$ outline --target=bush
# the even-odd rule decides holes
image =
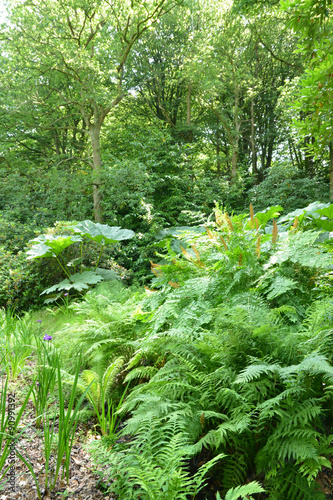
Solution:
[[[10,308],[21,312],[42,307],[44,300],[40,295],[45,287],[50,286],[61,278],[61,274],[56,265],[46,265],[41,261],[27,261],[25,252],[18,252],[16,255],[0,246],[0,307]]]
[[[300,171],[295,167],[289,164],[274,165],[269,171],[267,176],[263,182],[249,190],[249,198],[253,205],[255,210],[260,210],[264,209],[268,206],[272,206],[282,204],[286,213],[294,210],[300,207],[307,205],[315,200],[319,200],[324,202],[329,201],[329,189],[328,184],[321,179],[317,178],[302,177]]]

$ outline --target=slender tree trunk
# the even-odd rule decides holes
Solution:
[[[293,154],[291,141],[289,136],[288,139],[288,145],[290,158],[293,165],[294,167],[295,165],[294,157]]]
[[[333,143],[331,142],[330,141],[329,148],[329,171],[330,189],[330,194],[329,196],[330,202],[333,202]]]
[[[315,173],[315,162],[314,155],[311,150],[311,145],[310,147],[308,146],[314,143],[314,139],[312,136],[308,136],[304,138],[304,144],[305,148],[310,148],[310,150],[306,150],[304,159],[304,163],[307,175],[310,177],[314,175]]]
[[[297,166],[300,168],[302,168],[302,159],[301,155],[295,146],[293,142],[292,141],[292,146],[293,150],[296,160]]]
[[[235,183],[237,175],[237,169],[239,150],[239,137],[240,133],[241,121],[239,115],[239,87],[236,83],[235,88],[234,114],[234,128],[233,137],[231,145],[232,149],[231,170],[231,184]]]
[[[238,153],[238,145],[234,147],[233,146],[233,151],[231,161],[231,184],[235,184],[234,183],[236,179],[237,173]]]
[[[56,153],[59,157],[61,154],[60,147],[58,134],[56,129],[52,129],[54,130],[52,132],[54,141],[56,152]]]
[[[219,178],[221,175],[221,165],[220,150],[221,152],[220,143],[220,133],[219,129],[217,129],[216,134],[216,150],[217,164],[216,162],[217,170],[217,174]]]
[[[101,173],[102,163],[100,149],[100,135],[101,125],[98,123],[91,124],[89,129],[92,149],[93,157],[93,194],[94,212],[94,216],[95,222],[99,223],[103,222],[102,217],[102,210],[101,206],[102,196],[101,187],[102,183],[101,178]]]
[[[187,118],[186,122],[187,126],[190,126],[191,124],[191,91],[192,87],[190,83],[188,87],[187,100]]]
[[[251,101],[251,140],[252,162],[252,174],[254,178],[254,185],[258,184],[258,179],[257,160],[257,154],[255,142],[255,136],[254,115],[254,100],[252,96]]]
[[[271,166],[273,154],[274,140],[274,139],[275,138],[271,139],[268,145],[268,149],[265,168],[267,171]]]
[[[252,162],[252,174],[254,178],[254,183],[256,186],[259,182],[258,167],[258,159],[256,146],[255,139],[255,125],[254,102],[254,98],[252,95],[251,100],[251,140]],[[257,81],[258,75],[259,60],[258,49],[258,40],[256,40],[255,47],[255,60],[256,58],[254,76]]]
[[[187,113],[186,124],[188,128],[189,126],[187,133],[187,140],[190,144],[192,141],[193,137],[193,133],[191,129],[190,130],[191,124],[191,100],[192,84],[189,84],[188,89],[187,98],[186,96],[187,104]]]

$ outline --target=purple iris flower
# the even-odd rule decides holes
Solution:
[[[52,336],[51,336],[47,334],[43,337],[43,340],[47,341],[51,341],[52,340]]]
[[[40,323],[43,321],[39,319],[38,318],[37,322]]]

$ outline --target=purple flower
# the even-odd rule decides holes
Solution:
[[[37,322],[40,323],[43,321],[39,319],[38,318]]]
[[[64,295],[65,297],[68,296],[68,293],[65,293]]]
[[[39,386],[40,386],[39,382],[37,380],[36,385]]]
[[[51,336],[47,334],[43,337],[43,340],[47,341],[51,341],[52,340],[52,336]]]

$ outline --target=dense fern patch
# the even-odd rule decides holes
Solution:
[[[51,331],[33,331],[26,338],[24,320],[15,321],[9,313],[3,316],[2,350],[8,377],[18,374],[33,349],[38,350],[46,340],[46,362],[38,361],[38,386],[33,391],[37,419],[43,420],[46,429],[50,422],[47,410],[49,403],[65,405],[66,393],[69,401],[86,401],[76,415],[77,419],[89,418],[101,439],[93,440],[89,448],[105,488],[122,500],[201,500],[222,499],[299,500],[328,498],[322,478],[332,462],[333,303],[330,285],[332,262],[332,238],[309,222],[302,225],[286,217],[277,221],[279,207],[272,207],[267,212],[231,217],[218,210],[209,226],[164,231],[164,238],[158,241],[148,289],[128,288],[116,281],[100,284],[81,299],[51,311],[55,320],[62,315],[64,319]],[[58,396],[58,403],[53,388],[63,387]],[[78,369],[77,352],[82,352]],[[58,367],[53,366],[53,353]]]
[[[331,295],[315,286],[332,264],[330,240],[326,239],[325,248],[320,241],[320,232],[313,229],[299,230],[296,221],[290,230],[274,224],[264,229],[270,219],[239,216],[235,219],[217,211],[216,223],[202,234],[186,233],[164,240],[164,253],[159,253],[151,268],[155,276],[145,299],[133,314],[141,327],[141,336],[130,341],[134,356],[128,361],[126,379],[132,388],[120,411],[126,422],[123,433],[133,437],[129,443],[100,444],[92,450],[97,462],[107,463],[109,477],[113,478],[111,490],[124,499],[193,499],[208,481],[213,484],[218,498],[255,498],[290,499],[326,498],[315,480],[323,467],[329,467],[332,453],[330,423],[333,374],[331,344],[333,320]],[[189,464],[198,463],[198,457],[205,457],[195,471]]]

